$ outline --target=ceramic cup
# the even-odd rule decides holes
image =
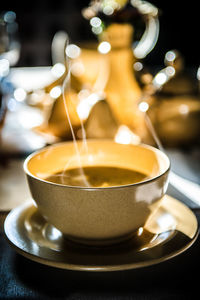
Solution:
[[[117,243],[132,237],[139,228],[143,226],[149,217],[158,207],[167,189],[170,164],[168,157],[158,149],[145,145],[125,145],[116,143],[111,140],[89,140],[87,143],[88,151],[83,150],[83,143],[78,141],[77,146],[81,155],[79,159],[75,151],[73,142],[66,142],[57,144],[47,147],[32,154],[25,160],[24,169],[27,176],[29,187],[33,198],[40,212],[45,219],[63,233],[67,238],[80,243],[95,245],[103,245]],[[148,175],[151,179],[137,183],[120,186],[106,187],[84,187],[70,186],[49,182],[45,180],[48,176],[61,171],[67,164],[71,168],[78,167],[80,163],[84,166],[112,166],[133,169]]]

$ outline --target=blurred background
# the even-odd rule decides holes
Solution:
[[[4,115],[6,110],[15,112],[11,118],[18,118],[23,125],[38,130],[47,143],[71,138],[71,131],[66,126],[66,118],[64,105],[60,95],[63,81],[66,77],[69,60],[73,65],[71,88],[67,92],[69,114],[76,133],[76,138],[81,138],[80,125],[80,119],[85,122],[87,138],[93,138],[100,137],[107,138],[114,137],[117,126],[125,125],[138,136],[142,142],[155,144],[155,138],[148,138],[149,130],[144,123],[143,116],[139,116],[141,110],[147,112],[164,146],[187,146],[199,142],[200,108],[199,96],[200,78],[198,28],[198,3],[194,1],[181,3],[177,2],[152,0],[150,3],[138,0],[118,0],[92,1],[96,4],[103,3],[95,18],[83,15],[83,9],[89,5],[89,0],[64,0],[50,2],[46,0],[41,1],[37,0],[29,3],[16,2],[7,0],[1,4],[0,19],[0,72],[1,86],[0,91],[3,96],[1,102],[1,117],[0,122],[5,119]],[[78,43],[99,40],[99,44],[109,38],[110,57],[115,63],[111,65],[109,72],[103,66],[99,55],[107,53],[93,45],[93,50]],[[112,12],[103,12],[103,5],[112,10],[108,2],[122,5],[120,9]],[[123,40],[128,45],[126,54],[122,50],[116,58],[113,49],[122,49]],[[140,52],[135,52],[143,39],[144,30],[146,35],[146,39],[141,48]],[[93,94],[97,77],[101,86],[96,94]],[[138,103],[142,101],[141,96],[146,98],[147,104],[138,108]],[[104,124],[100,121],[103,110],[108,117]],[[104,106],[95,104],[100,100],[105,100]],[[69,44],[74,44],[71,49],[64,48]],[[76,59],[71,51],[78,51]],[[114,28],[109,24],[122,24]],[[123,83],[120,78],[122,73],[125,77]],[[54,139],[48,139],[47,135],[51,135]],[[107,75],[107,83],[103,83]],[[87,95],[93,95],[91,100]],[[117,39],[118,46],[114,45]],[[76,45],[81,45],[78,50]],[[25,110],[22,116],[21,110]],[[18,107],[20,113],[18,117]]]
[[[153,6],[145,5],[145,1],[129,0],[144,12],[133,11],[134,24],[120,27],[105,26],[100,18],[87,20],[82,17],[82,10],[89,5],[89,0],[59,0],[55,1],[37,0],[27,2],[6,0],[0,3],[0,210],[8,211],[30,197],[23,171],[23,161],[28,154],[49,144],[72,138],[70,127],[66,117],[66,103],[76,138],[83,138],[81,120],[84,124],[87,138],[113,138],[120,143],[145,143],[158,146],[160,140],[171,160],[173,175],[168,193],[193,207],[199,206],[200,185],[200,93],[199,14],[199,1],[165,1],[153,0],[149,1]],[[134,29],[134,42],[141,40],[145,27],[148,22],[154,25],[148,30],[154,38],[155,46],[142,56],[137,56],[132,47],[130,36]],[[103,30],[111,35],[110,43],[103,44],[111,48],[99,48],[102,41],[91,51],[76,46],[77,42],[95,39],[94,30]],[[68,73],[68,60],[75,67],[71,73],[70,88],[65,91],[65,104],[62,95],[62,87]],[[129,42],[127,47],[115,47],[116,40],[121,44]],[[125,3],[125,0],[101,0],[105,2]],[[124,14],[125,20],[130,16],[130,5]],[[109,64],[104,55],[109,52]],[[154,129],[158,139],[152,133]],[[13,185],[13,189],[10,188],[10,181]],[[110,18],[110,10],[106,16]],[[99,84],[99,91],[95,82]],[[156,20],[158,16],[159,24]]]
[[[84,0],[60,0],[56,1],[38,0],[27,2],[6,0],[8,1],[1,1],[1,12],[11,10],[16,13],[16,19],[19,28],[18,33],[21,44],[21,54],[18,63],[19,66],[42,66],[51,65],[51,44],[54,34],[59,30],[65,30],[70,33],[71,39],[79,39],[83,33],[84,29],[81,22],[82,18],[81,13],[81,9],[87,6],[90,1]],[[198,30],[199,8],[198,1],[165,1],[153,0],[149,1],[160,9],[160,32],[158,41],[154,50],[150,53],[146,59],[146,63],[153,66],[158,65],[163,65],[163,58],[166,52],[171,49],[177,49],[181,52],[185,59],[187,66],[196,68],[199,63],[199,37]]]
[[[150,4],[141,0],[101,0],[103,4],[107,3],[107,10],[103,10],[106,6],[101,6],[100,13],[85,20],[81,12],[89,4],[89,0],[39,0],[27,1],[1,0],[0,5],[0,229],[8,212],[31,198],[23,168],[24,159],[31,153],[47,145],[73,139],[66,112],[68,110],[75,137],[80,140],[85,134],[87,138],[111,138],[120,144],[144,143],[159,147],[167,153],[171,162],[170,184],[167,193],[183,202],[190,207],[199,209],[200,205],[200,80],[199,17],[199,1],[149,0]],[[100,33],[99,42],[91,49],[80,46],[78,42],[96,39]],[[142,39],[148,42],[142,44],[143,52],[146,46],[148,51],[142,55],[135,52]],[[148,32],[145,39],[143,39],[143,32]],[[112,22],[115,17],[121,22]],[[128,21],[133,19],[134,23]],[[110,18],[110,22],[105,22]],[[82,123],[85,129],[84,133]]]

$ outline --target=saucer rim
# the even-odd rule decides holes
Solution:
[[[33,261],[47,266],[54,267],[61,269],[79,271],[101,272],[116,271],[121,271],[141,268],[149,266],[155,265],[168,260],[175,257],[184,252],[192,246],[196,240],[198,236],[199,232],[199,226],[197,218],[195,214],[189,207],[179,200],[178,200],[170,196],[164,195],[172,201],[177,202],[189,210],[196,222],[195,232],[193,237],[187,237],[191,240],[184,244],[186,245],[175,251],[173,249],[171,253],[158,258],[149,259],[148,261],[143,261],[117,265],[95,266],[90,266],[78,264],[72,264],[63,262],[59,262],[55,260],[41,257],[35,254],[28,252],[17,245],[13,242],[9,235],[8,231],[8,225],[11,218],[15,217],[15,221],[25,212],[28,213],[28,211],[36,207],[33,202],[27,202],[13,209],[7,216],[4,223],[4,230],[5,236],[7,240],[10,245],[16,252],[25,257]],[[174,239],[174,235],[170,238]],[[48,248],[48,249],[53,251],[52,249]]]

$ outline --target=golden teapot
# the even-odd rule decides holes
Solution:
[[[82,122],[85,125],[87,137],[111,137],[117,129],[119,125],[123,124],[127,126],[142,138],[146,137],[146,131],[143,114],[138,109],[138,105],[142,92],[140,87],[134,75],[134,70],[133,66],[137,59],[142,59],[152,50],[156,43],[159,32],[158,10],[155,6],[145,1],[106,0],[102,1],[92,1],[87,9],[82,10],[83,16],[88,19],[92,31],[97,38],[97,42],[81,44],[81,45],[70,43],[67,37],[64,50],[66,58],[65,63],[66,70],[62,77],[56,82],[46,88],[47,93],[58,85],[62,85],[62,94],[52,102],[51,110],[46,123],[39,129],[44,132],[47,131],[60,138],[69,138],[71,135],[71,128],[66,116],[66,111],[71,124],[78,136],[81,136],[80,129]],[[135,47],[133,42],[134,28],[132,22],[135,11],[144,18],[146,26],[145,32]],[[95,111],[95,118],[91,116]]]

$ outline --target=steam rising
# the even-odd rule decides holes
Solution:
[[[61,175],[63,179],[65,175],[64,174],[70,165],[71,161],[75,159],[77,160],[79,169],[80,171],[80,175],[79,175],[82,180],[82,182],[83,186],[90,187],[90,185],[88,182],[83,170],[81,160],[81,154],[78,147],[74,130],[71,122],[67,104],[66,97],[66,90],[70,89],[71,83],[71,65],[69,61],[68,63],[68,67],[69,67],[67,76],[66,77],[63,83],[62,88],[62,93],[65,109],[71,132],[73,140],[76,156],[72,157],[69,161],[65,166]],[[88,152],[87,144],[86,139],[86,135],[82,120],[80,118],[82,133],[84,150]],[[64,180],[63,181],[64,184]]]

